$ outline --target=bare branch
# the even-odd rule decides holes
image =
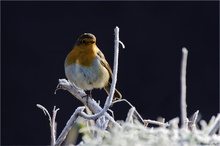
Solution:
[[[104,131],[107,129],[108,123],[110,121],[103,116],[102,116],[96,120],[96,124],[95,124],[97,128],[98,128]],[[94,133],[94,137],[97,138],[102,138],[102,136],[100,136],[98,132],[95,130]]]
[[[187,111],[186,96],[186,74],[187,60],[188,52],[186,48],[183,48],[182,51],[182,56],[183,54],[182,58],[181,71],[181,105],[180,103],[181,107],[181,125],[182,127],[186,127],[187,126],[185,120],[186,122],[187,115]]]
[[[39,104],[36,105],[36,106],[41,109],[42,109],[45,115],[48,115],[49,119],[49,123],[51,132],[51,146],[53,146],[55,144],[56,138],[56,124],[55,120],[57,112],[58,112],[59,108],[57,109],[56,110],[56,106],[54,106],[52,118],[51,117],[47,109],[41,105]]]
[[[69,91],[70,93],[78,99],[85,105],[88,107],[91,112],[92,110],[92,113],[99,113],[102,109],[99,105],[94,99],[90,98],[85,98],[85,96],[87,96],[85,92],[81,89],[80,89],[73,84],[68,81],[65,79],[59,79],[59,88],[62,89]],[[109,119],[112,124],[116,126],[121,127],[107,112],[104,113],[105,117]]]
[[[72,127],[72,126],[79,115],[79,113],[83,111],[85,109],[84,105],[83,107],[81,106],[82,107],[78,107],[74,112],[71,117],[66,124],[66,125],[60,135],[56,141],[55,145],[53,146],[60,146],[61,144],[65,139],[69,131]]]

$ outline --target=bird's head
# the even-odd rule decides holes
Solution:
[[[95,44],[96,42],[96,38],[93,34],[89,33],[85,33],[81,35],[78,39],[76,43],[78,44],[76,45],[84,45]]]

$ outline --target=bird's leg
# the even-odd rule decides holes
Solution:
[[[90,90],[90,95],[89,95],[91,99],[92,97],[92,90]]]
[[[89,97],[92,98],[92,89],[91,91],[90,89],[89,94],[87,94],[81,98],[85,98],[86,96],[86,103],[88,106],[88,99]]]

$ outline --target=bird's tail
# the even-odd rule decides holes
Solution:
[[[113,100],[117,100],[122,98],[122,96],[120,92],[116,89],[115,88],[115,92],[114,95]],[[104,88],[108,95],[109,95],[111,86],[111,85],[110,81]]]

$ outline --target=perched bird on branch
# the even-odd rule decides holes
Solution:
[[[65,60],[65,73],[68,80],[73,83],[80,88],[84,90],[90,90],[90,97],[92,89],[97,88],[104,88],[108,95],[110,92],[112,73],[112,71],[108,63],[105,58],[103,53],[99,49],[96,44],[96,38],[93,34],[89,33],[84,33],[79,37],[74,46],[72,50],[67,56]],[[119,99],[123,98],[119,91],[115,89],[113,100]]]

